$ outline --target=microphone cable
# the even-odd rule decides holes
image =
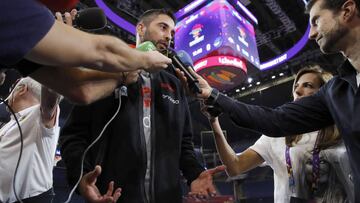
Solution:
[[[1,103],[5,104],[11,113],[13,115],[19,130],[20,134],[20,151],[16,166],[14,174],[13,183],[13,188],[12,188],[17,201],[20,203],[23,203],[21,199],[19,198],[17,193],[16,190],[15,183],[16,185],[16,179],[17,173],[21,159],[23,150],[23,135],[21,127],[16,115],[12,108],[8,105],[6,101],[8,98],[6,100],[0,99]]]
[[[122,86],[122,87],[116,90],[119,92],[115,92],[115,95],[118,95],[119,103],[118,107],[115,113],[105,125],[99,135],[85,150],[82,156],[81,161],[81,169],[79,178],[77,182],[72,189],[69,195],[68,194],[68,198],[65,202],[65,203],[69,203],[70,202],[73,195],[73,194],[81,181],[81,180],[83,176],[83,170],[85,157],[87,153],[90,149],[102,136],[104,132],[110,123],[112,122],[119,112],[121,107],[121,96],[124,95],[126,96],[126,90],[126,86]]]

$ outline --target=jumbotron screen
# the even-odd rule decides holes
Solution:
[[[259,58],[255,38],[255,33],[253,25],[236,11],[233,6],[224,0],[216,0],[211,2],[197,11],[178,22],[175,29],[175,50],[183,50],[190,54],[194,62],[196,62],[200,59],[210,56],[216,56],[220,55],[224,56],[232,56],[243,59],[253,64],[254,66],[259,67]]]

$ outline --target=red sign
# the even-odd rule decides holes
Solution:
[[[212,56],[200,60],[195,63],[194,66],[195,71],[198,72],[203,69],[210,67],[219,66],[226,66],[238,68],[242,69],[246,74],[247,70],[247,69],[245,61],[239,58],[230,56]]]

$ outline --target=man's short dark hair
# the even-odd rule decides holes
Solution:
[[[154,20],[154,18],[161,14],[169,16],[176,24],[176,18],[173,13],[170,9],[151,9],[146,11],[139,17],[138,22],[138,23],[142,22],[146,25],[149,25],[150,22]]]
[[[328,9],[336,13],[337,12],[341,9],[342,5],[348,0],[323,0],[321,7],[325,9]],[[310,0],[306,6],[305,14],[306,13],[308,15],[311,9],[318,0]],[[360,0],[354,0],[356,4],[356,9],[357,7],[358,12],[360,12],[359,6],[360,4]]]

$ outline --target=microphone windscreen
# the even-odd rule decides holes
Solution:
[[[191,66],[192,68],[193,64],[193,61],[191,57],[187,52],[183,50],[180,50],[176,52],[178,57],[182,63],[186,66]]]
[[[136,49],[140,50],[141,51],[147,52],[148,51],[155,51],[156,49],[155,45],[150,41],[146,41],[142,43],[137,46]]]
[[[98,8],[89,8],[79,11],[74,20],[74,23],[78,28],[86,30],[90,30],[101,29],[105,27],[107,23],[107,19],[105,14],[102,9]]]

